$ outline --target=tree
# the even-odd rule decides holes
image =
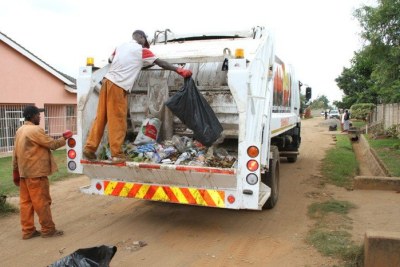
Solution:
[[[343,108],[349,108],[352,104],[357,103],[378,103],[378,96],[373,87],[373,81],[371,76],[374,68],[375,64],[369,52],[369,48],[363,48],[365,49],[355,54],[351,62],[351,68],[343,68],[342,74],[337,78],[335,80],[339,88],[343,91],[345,95],[340,106],[343,106]]]
[[[350,68],[344,68],[340,76],[335,79],[339,88],[345,93],[341,105],[348,107],[355,103],[367,103],[394,102],[400,101],[400,70],[399,66],[400,58],[400,0],[378,0],[378,7],[364,6],[356,10],[354,16],[359,20],[360,24],[363,29],[361,35],[365,42],[364,47],[357,53],[353,57]]]
[[[358,18],[363,29],[362,36],[367,42],[367,47],[369,55],[375,63],[371,77],[374,82],[372,86],[373,90],[377,93],[383,102],[395,102],[400,101],[400,15],[400,0],[378,0],[378,6],[375,8],[369,6],[365,6],[356,10],[355,17]]]
[[[329,108],[329,102],[328,98],[324,95],[320,96],[310,103],[310,108],[313,109],[325,109]]]

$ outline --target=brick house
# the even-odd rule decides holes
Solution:
[[[76,117],[77,107],[75,79],[58,71],[4,34],[0,32],[0,56],[2,63],[0,66],[0,75],[2,82],[0,98],[0,153],[12,151],[14,144],[14,138],[16,130],[23,122],[22,112],[25,106],[33,104],[40,108],[45,108],[45,112],[42,115],[40,125],[45,129],[46,133],[54,137],[59,137],[65,129],[70,129],[76,133]]]

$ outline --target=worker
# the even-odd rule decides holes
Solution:
[[[342,117],[342,122],[343,128],[342,132],[348,132],[350,125],[350,114],[348,110],[346,109]]]
[[[20,187],[20,215],[22,230],[22,239],[26,240],[35,237],[42,236],[43,238],[63,235],[63,231],[56,229],[52,217],[50,206],[52,201],[50,194],[48,176],[57,170],[57,166],[52,155],[50,150],[54,150],[63,146],[66,144],[66,140],[72,136],[72,132],[68,130],[64,132],[62,137],[55,139],[45,134],[45,131],[39,126],[40,120],[40,112],[45,111],[34,106],[26,106],[23,111],[25,122],[16,132],[12,159],[13,169],[13,181],[15,185]],[[34,222],[34,215],[35,211],[38,216],[41,227],[41,231],[37,231]]]
[[[117,47],[109,59],[111,65],[102,82],[99,98],[96,117],[92,125],[84,147],[83,154],[86,159],[95,160],[97,157],[95,153],[101,141],[106,124],[108,124],[108,141],[110,146],[112,161],[115,163],[124,162],[126,159],[122,149],[122,145],[124,141],[127,129],[127,118],[128,100],[127,95],[131,90],[138,76],[141,69],[155,64],[164,69],[174,71],[184,78],[189,78],[192,74],[191,70],[184,69],[173,65],[156,57],[152,52],[146,36],[144,32],[140,30],[135,30],[132,35],[133,40],[122,44]]]

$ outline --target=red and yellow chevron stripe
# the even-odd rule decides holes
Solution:
[[[189,188],[169,186],[150,185],[146,184],[132,183],[113,181],[104,181],[104,195],[108,195],[144,199],[158,201],[177,203],[183,204],[196,205],[224,208],[225,206],[225,192],[220,190],[204,189]]]

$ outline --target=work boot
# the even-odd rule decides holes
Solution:
[[[58,230],[54,229],[54,230],[48,233],[41,233],[41,236],[42,238],[46,238],[53,237],[61,236],[65,233],[62,230]]]
[[[40,236],[41,236],[41,232],[36,230],[35,231],[29,234],[23,236],[22,239],[25,240]]]
[[[89,160],[93,160],[97,159],[97,157],[95,153],[87,150],[84,150],[83,153],[84,157]]]
[[[122,163],[127,161],[127,157],[123,154],[117,156],[113,156],[112,159],[112,163]]]

